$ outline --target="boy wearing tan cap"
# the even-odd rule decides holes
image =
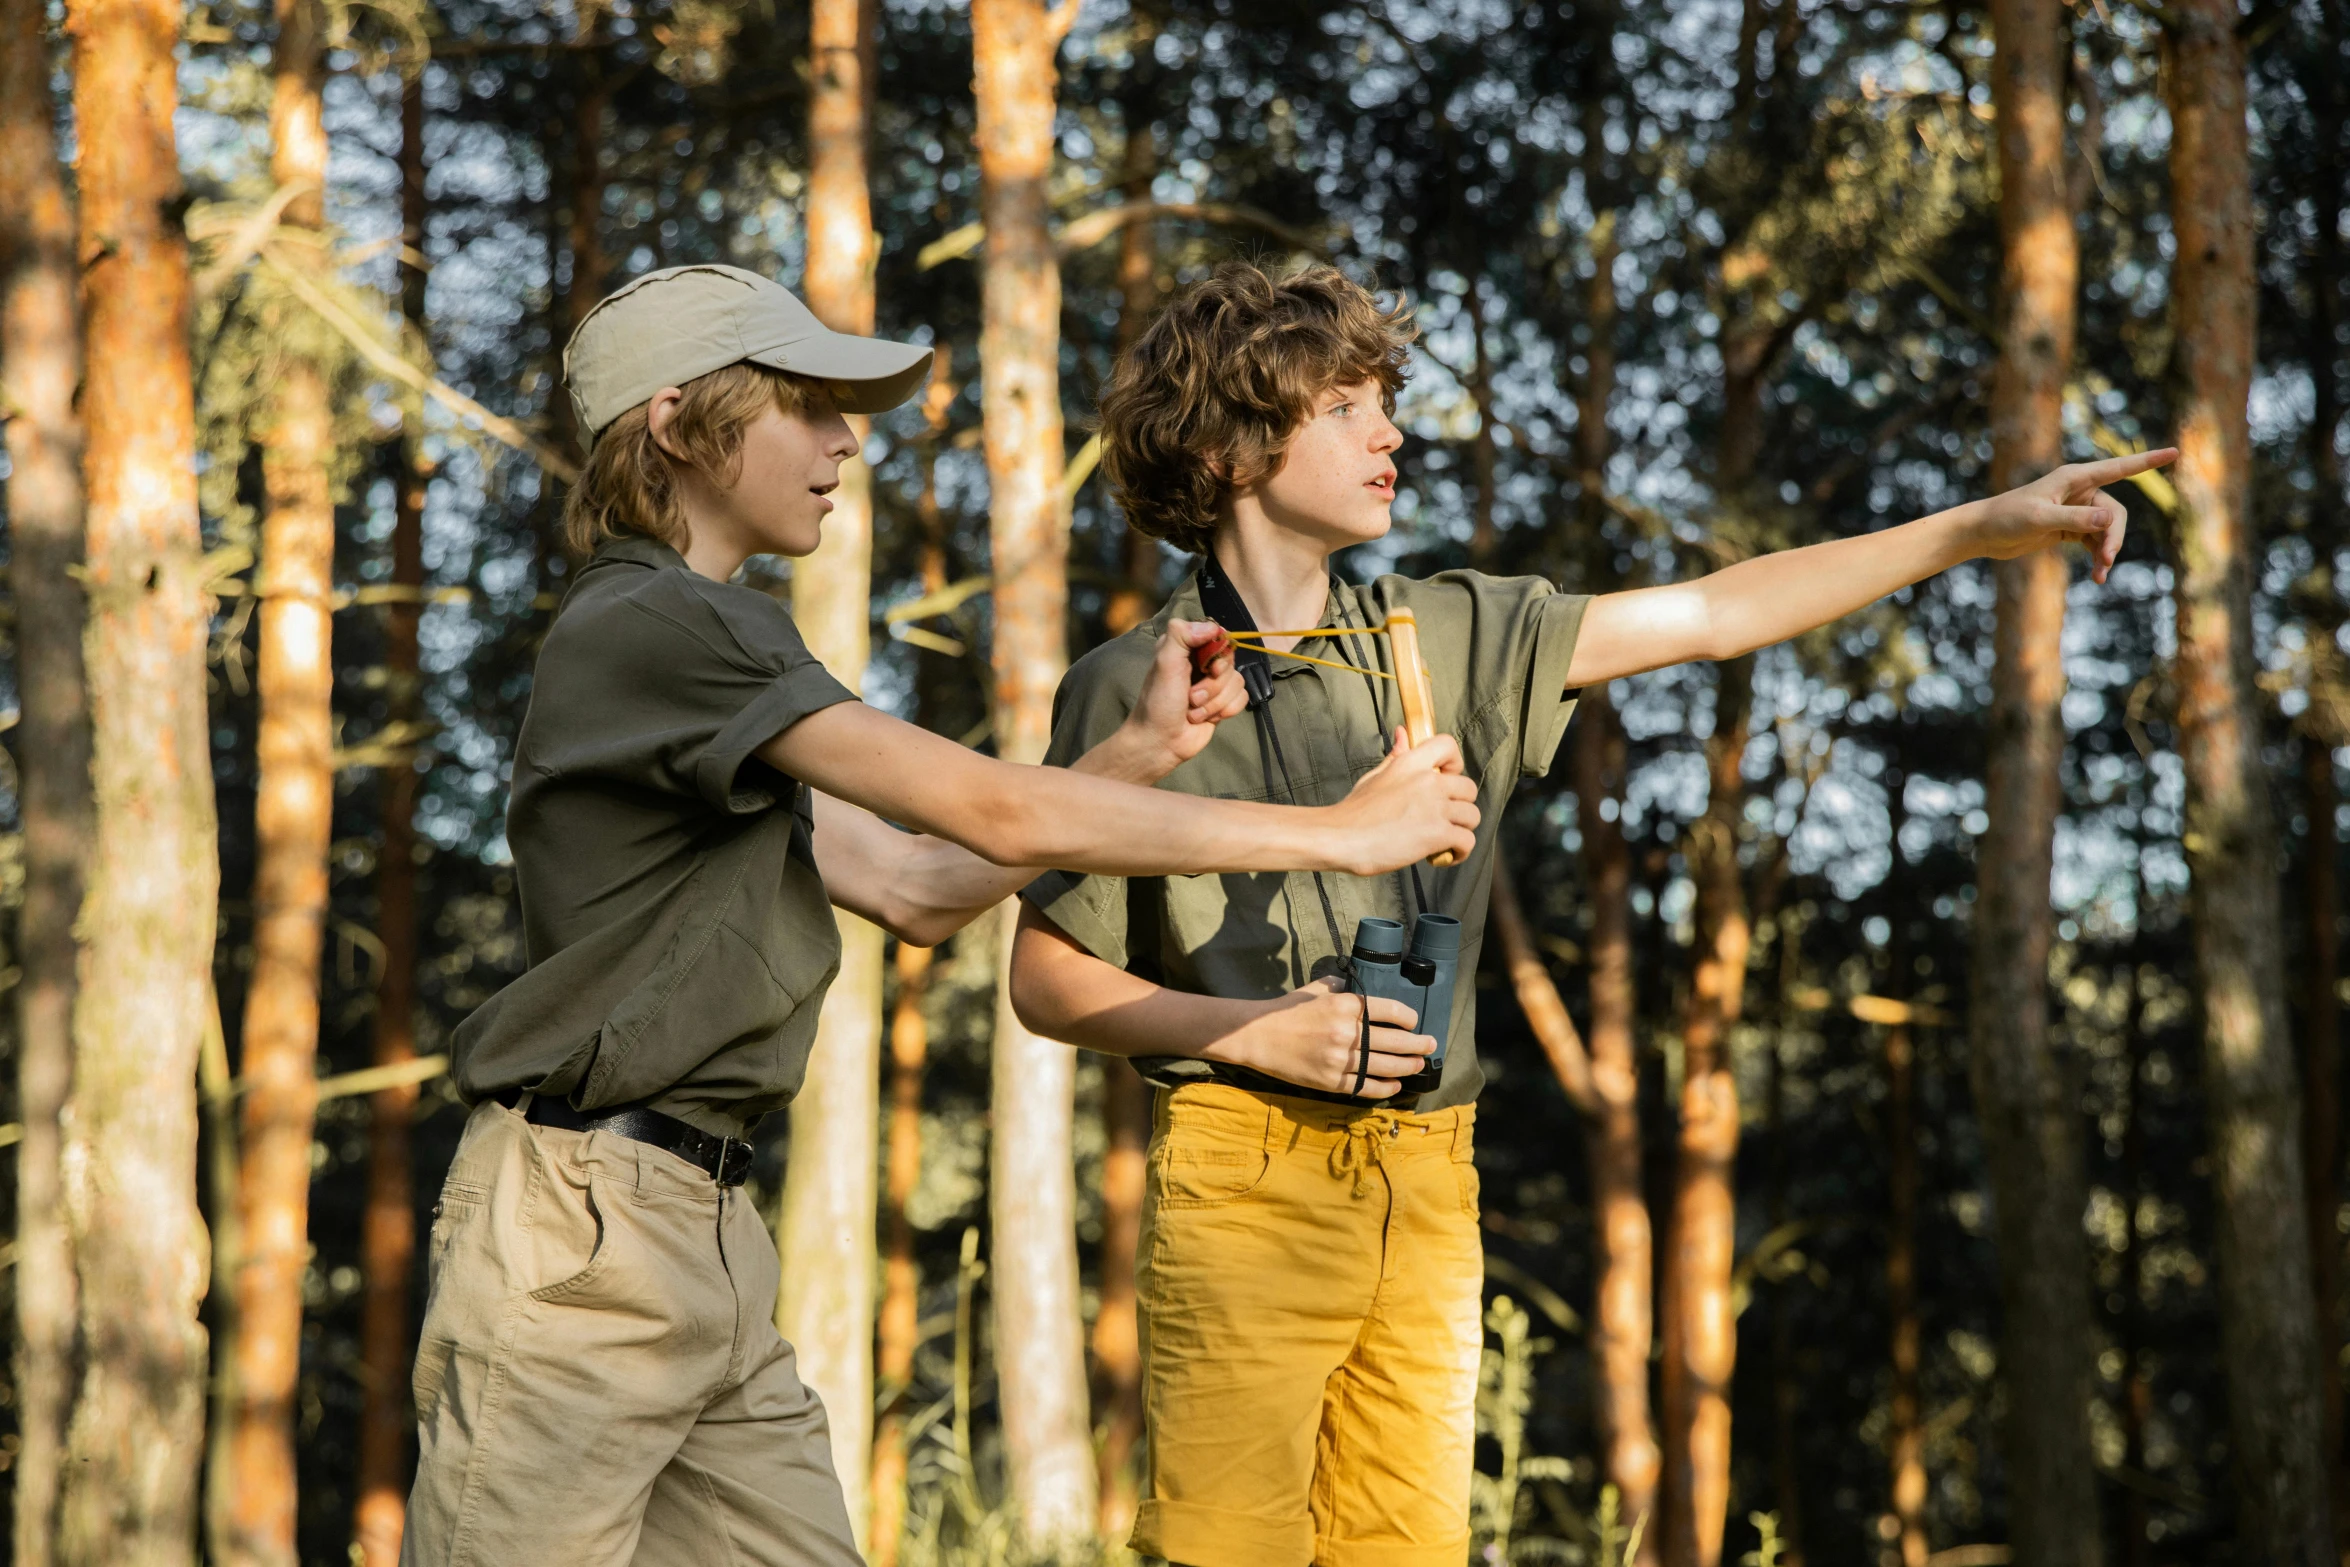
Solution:
[[[521,898],[527,970],[458,1028],[452,1075],[473,1108],[431,1230],[429,1301],[413,1380],[421,1447],[402,1559],[411,1564],[854,1563],[857,1559],[820,1408],[772,1325],[778,1284],[775,1248],[742,1193],[752,1126],[797,1090],[838,953],[833,904],[919,943],[935,942],[1016,890],[1040,865],[1139,876],[1239,868],[1378,871],[1472,843],[1477,809],[1449,741],[1403,754],[1336,805],[1314,810],[1174,798],[1142,788],[1200,749],[1241,698],[1228,664],[1195,684],[1188,655],[1214,628],[1177,625],[1160,642],[1130,719],[1068,769],[1017,768],[867,709],[809,654],[780,602],[728,580],[751,554],[812,552],[842,463],[857,451],[842,411],[882,412],[918,389],[929,349],[829,332],[784,288],[740,269],[702,265],[651,273],[598,306],[568,346],[565,373],[592,452],[565,514],[571,543],[588,556],[547,633],[513,764],[508,832]]]

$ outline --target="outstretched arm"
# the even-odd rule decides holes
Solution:
[[[1392,759],[1337,806],[1303,809],[1210,800],[1143,789],[1203,746],[1217,721],[1239,710],[1241,696],[1227,669],[1196,686],[1189,676],[1189,647],[1216,630],[1200,622],[1164,638],[1142,697],[1126,725],[1072,768],[1034,768],[999,762],[858,704],[846,703],[811,714],[759,748],[761,758],[817,790],[817,858],[833,901],[917,943],[934,943],[1009,894],[1043,865],[1141,876],[1232,869],[1338,869],[1371,875],[1449,847],[1465,852],[1477,822],[1473,783],[1459,775],[1457,748],[1443,738]],[[887,825],[891,820],[919,829],[912,836]]]
[[[1760,556],[1692,581],[1599,596],[1587,606],[1568,675],[1570,689],[1683,662],[1732,658],[1825,625],[1896,591],[1974,557],[2009,559],[2076,540],[2089,545],[2094,579],[2102,584],[2122,547],[2127,513],[2102,488],[2173,460],[2176,449],[2060,467],[2032,484],[1883,531]]]
[[[1079,946],[1034,907],[1022,906],[1012,962],[1009,992],[1016,1015],[1032,1031],[1089,1049],[1125,1056],[1183,1056],[1246,1067],[1294,1084],[1326,1091],[1351,1092],[1362,1061],[1360,1039],[1367,1014],[1372,1046],[1362,1098],[1387,1098],[1400,1091],[1397,1080],[1423,1070],[1435,1040],[1412,1031],[1417,1021],[1412,1009],[1390,999],[1343,992],[1325,979],[1270,1001],[1235,1000],[1172,990],[1121,970]]]

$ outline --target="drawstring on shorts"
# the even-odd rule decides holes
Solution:
[[[1400,1125],[1391,1112],[1375,1112],[1346,1124],[1331,1149],[1329,1167],[1334,1178],[1353,1177],[1351,1196],[1361,1198],[1368,1192],[1370,1174],[1374,1168],[1385,1179],[1388,1175],[1384,1160],[1384,1149],[1400,1132]]]

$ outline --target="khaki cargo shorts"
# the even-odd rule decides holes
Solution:
[[[428,1303],[413,1380],[421,1449],[403,1542],[402,1567],[575,1567],[761,1564],[765,1567],[851,1567],[858,1563],[820,1401],[797,1378],[794,1353],[772,1326],[779,1280],[776,1247],[749,1201],[678,1157],[628,1138],[534,1126],[501,1105],[486,1102],[473,1110],[431,1227]]]
[[[1137,1266],[1149,1449],[1132,1549],[1194,1567],[1456,1567],[1467,1558],[1483,1268],[1470,1106],[1425,1114],[1364,1110],[1196,1083],[1159,1095]]]

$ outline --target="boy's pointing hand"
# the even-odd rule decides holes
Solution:
[[[1974,553],[1997,559],[2012,559],[2071,540],[2089,547],[2093,580],[2104,583],[2122,548],[2126,527],[2125,508],[2102,488],[2167,464],[2179,455],[2174,447],[2091,462],[2063,465],[2037,480],[1982,502],[1976,525],[1978,536]]]
[[[1350,843],[1342,867],[1353,875],[1378,875],[1447,851],[1464,859],[1472,849],[1480,814],[1476,803],[1477,785],[1464,775],[1457,742],[1443,733],[1414,748],[1399,727],[1390,753],[1377,768],[1360,779],[1344,801],[1330,809],[1341,816]]]

